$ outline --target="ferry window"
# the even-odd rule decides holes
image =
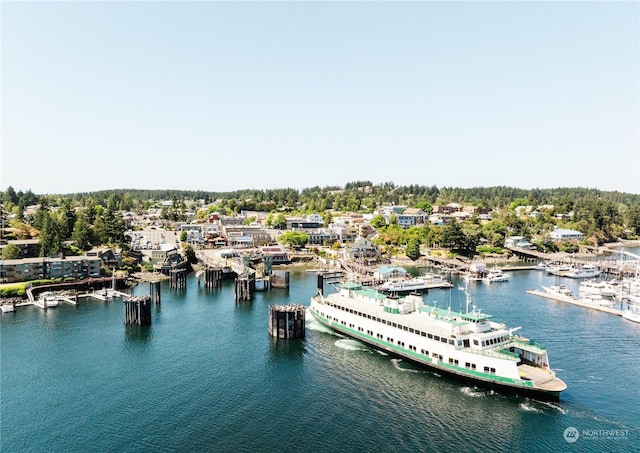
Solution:
[[[487,373],[489,372],[489,367],[485,366],[484,367],[484,372]]]
[[[476,364],[473,364],[472,362],[471,367],[474,371],[476,368]]]
[[[482,344],[483,347],[486,346],[486,343],[483,339]]]
[[[440,337],[436,335],[434,336],[434,340],[439,341],[440,339]]]
[[[425,337],[426,335],[426,333],[421,331],[421,333],[420,331],[421,336]]]
[[[474,339],[473,342],[474,345],[477,346],[479,345],[478,340]]]
[[[443,356],[442,355],[438,355],[438,358],[441,362],[443,360]]]
[[[438,354],[437,353],[433,353],[432,356],[434,358],[438,358]]]
[[[414,333],[415,332],[413,328],[409,328],[409,332],[412,333]]]
[[[429,333],[428,335],[427,333],[427,337],[430,339],[434,338],[433,337],[433,335]]]
[[[453,358],[449,358],[449,364],[453,364]]]
[[[407,331],[408,329],[408,327],[407,326],[403,326],[403,330]]]
[[[470,368],[471,366],[472,365],[468,362],[465,362],[465,368]]]
[[[493,374],[497,373],[496,372],[495,368],[490,368],[490,372]]]
[[[397,327],[397,323],[392,323],[393,328],[394,327]]]
[[[449,339],[449,343],[450,345],[454,345],[455,343],[453,339]]]
[[[440,340],[441,342],[446,344],[448,342],[447,339],[447,338],[442,337]]]
[[[459,364],[459,361],[456,359],[454,359],[454,364],[457,365]]]

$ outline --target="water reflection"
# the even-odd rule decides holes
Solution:
[[[152,326],[125,325],[125,341],[133,343],[148,343],[152,338]]]

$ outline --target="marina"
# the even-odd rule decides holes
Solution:
[[[567,386],[557,402],[506,394],[447,377],[446,373],[426,368],[325,328],[307,312],[304,339],[277,339],[269,334],[269,306],[306,305],[317,288],[317,274],[291,266],[290,288],[256,293],[252,302],[235,303],[233,280],[224,280],[219,288],[206,288],[190,275],[185,290],[171,289],[168,281],[162,282],[162,304],[152,305],[150,326],[124,325],[124,305],[86,297],[77,307],[64,303],[46,312],[33,306],[20,306],[15,314],[1,316],[3,369],[2,398],[2,447],[8,451],[77,451],[88,445],[99,451],[208,451],[214,444],[217,451],[269,451],[299,448],[309,451],[343,451],[345,444],[356,450],[375,451],[384,446],[386,451],[471,451],[496,449],[514,451],[569,451],[562,434],[570,425],[580,430],[618,430],[623,436],[605,440],[583,436],[577,442],[582,451],[636,452],[640,434],[640,418],[633,392],[640,387],[635,349],[640,340],[640,324],[616,316],[527,294],[525,289],[553,284],[556,278],[533,270],[511,270],[509,282],[500,285],[470,284],[470,295],[484,310],[510,326],[523,326],[516,334],[547,346],[552,369]],[[464,311],[465,297],[459,289],[432,289],[421,296],[426,306],[452,307],[456,312]],[[388,420],[401,420],[415,429],[385,429]],[[133,289],[133,296],[141,297],[151,292],[147,283]],[[577,294],[577,280],[566,279],[567,286]],[[453,285],[465,285],[461,276],[450,277]],[[335,424],[336,410],[341,424],[351,426],[346,431]],[[535,370],[521,369],[537,380]],[[40,423],[22,423],[36,418]],[[84,420],[96,420],[88,427]]]

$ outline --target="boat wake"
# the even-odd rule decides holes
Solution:
[[[538,403],[546,406],[550,408],[559,412],[564,415],[568,413],[568,410],[558,405],[551,402],[543,401],[539,401]]]
[[[365,351],[369,351],[369,349],[360,342],[356,340],[348,339],[340,339],[335,342],[335,345],[340,348],[345,350],[354,351],[360,350]]]
[[[400,359],[391,359],[391,362],[396,369],[403,372],[419,373],[420,371],[415,369],[407,368],[405,368],[401,366],[402,360]]]
[[[541,413],[545,412],[541,409],[536,407],[535,406],[531,401],[526,401],[528,402],[523,402],[519,404],[519,408],[526,412]]]
[[[475,387],[465,387],[467,386],[459,388],[461,389],[459,390],[464,394],[471,397],[481,397],[486,396],[484,392]]]
[[[306,322],[305,327],[308,330],[316,331],[330,334],[335,336],[344,337],[335,331],[325,326],[319,322],[315,320],[311,320]]]

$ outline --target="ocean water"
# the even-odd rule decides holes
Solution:
[[[476,305],[512,327],[522,326],[521,334],[547,345],[552,366],[569,387],[558,402],[543,402],[462,384],[331,332],[308,317],[305,340],[273,340],[268,334],[268,305],[295,302],[307,305],[315,292],[316,276],[301,267],[291,268],[291,287],[257,294],[252,302],[235,303],[232,281],[215,290],[204,290],[191,275],[186,291],[176,291],[163,284],[161,306],[154,306],[151,327],[125,327],[123,303],[85,300],[77,308],[63,304],[45,312],[31,306],[0,316],[0,448],[7,452],[149,452],[248,452],[303,451],[335,452],[372,451],[396,452],[521,451],[592,451],[633,452],[640,451],[640,325],[619,317],[525,294],[525,290],[555,283],[556,278],[537,271],[514,271],[509,282],[491,284],[473,283],[468,286]],[[455,289],[430,291],[423,299],[457,309],[465,302],[463,293]],[[149,293],[147,284],[134,289],[137,294]],[[578,281],[562,281],[577,290]]]

